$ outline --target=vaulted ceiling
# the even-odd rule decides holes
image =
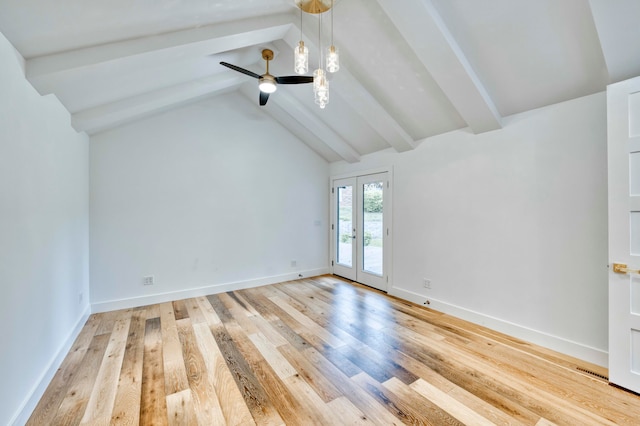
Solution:
[[[328,161],[357,162],[362,155],[389,148],[401,152],[413,149],[424,138],[462,128],[477,134],[501,128],[505,116],[605,90],[607,84],[640,75],[640,0],[337,0],[334,9],[334,39],[341,52],[341,70],[331,77],[330,103],[323,111],[314,104],[311,85],[281,85],[265,107],[259,107],[257,80],[219,65],[222,60],[263,75],[262,49],[269,48],[276,53],[269,70],[275,75],[293,75],[293,49],[302,35],[310,51],[310,70],[318,65],[318,16],[305,14],[300,25],[300,13],[293,0],[0,0],[0,30],[26,60],[26,77],[41,94],[55,94],[72,115],[72,123],[76,130],[94,134],[191,102],[229,92],[250,98],[257,110],[272,117]],[[329,33],[329,14],[324,14],[324,35]]]

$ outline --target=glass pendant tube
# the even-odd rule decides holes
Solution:
[[[308,48],[304,45],[304,41],[302,39],[302,9],[300,9],[300,40],[297,46],[294,47],[294,70],[296,74],[302,75],[308,73]]]
[[[329,101],[329,83],[326,77],[324,70],[319,68],[314,71],[313,89],[314,91],[314,100],[317,105],[323,110]]]
[[[303,75],[308,72],[308,48],[304,44],[304,43],[301,39],[296,47],[294,47],[294,69],[296,74]]]
[[[331,73],[336,73],[339,69],[339,53],[338,48],[333,45],[331,45],[327,50],[326,65],[327,71]]]
[[[318,69],[315,70],[313,76],[313,87],[315,103],[320,106],[321,110],[325,108],[329,101],[329,83],[326,77],[326,74],[322,67],[323,59],[322,51],[323,53],[321,35],[322,19],[322,15],[319,13],[318,42],[319,54],[320,56]]]
[[[327,48],[326,65],[327,72],[334,73],[339,70],[339,53],[338,48],[334,45],[333,36],[333,15],[334,5],[332,0],[331,7],[331,45]]]

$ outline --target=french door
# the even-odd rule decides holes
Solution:
[[[387,292],[388,273],[387,263],[389,247],[388,241],[389,233],[389,185],[388,172],[333,180],[332,191],[333,200],[332,205],[332,257],[333,273],[351,280],[362,283]]]
[[[609,253],[610,266],[609,277],[609,368],[610,382],[636,392],[640,392],[640,77],[610,85],[607,90],[608,135]]]

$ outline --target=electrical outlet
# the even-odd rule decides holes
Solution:
[[[431,280],[426,278],[423,278],[423,284],[424,288],[429,289],[431,289]]]
[[[143,277],[143,284],[146,285],[153,285],[154,283],[154,277],[152,276],[147,276]]]
[[[296,260],[292,260],[291,263],[291,267],[295,267],[297,266],[297,262]]]
[[[82,304],[83,300],[83,293],[81,293],[83,292],[79,293],[79,304]]]

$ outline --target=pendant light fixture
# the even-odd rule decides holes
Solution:
[[[325,71],[322,67],[322,43],[321,39],[322,19],[322,15],[319,15],[318,24],[319,31],[318,38],[318,45],[320,58],[319,59],[319,68],[315,70],[313,75],[314,79],[313,82],[314,98],[315,102],[321,109],[325,108],[329,100],[329,83],[326,77]]]
[[[338,48],[334,45],[333,36],[333,25],[334,21],[333,16],[333,0],[332,0],[331,14],[331,45],[327,48],[326,67],[327,71],[331,73],[337,72],[339,69],[339,55]]]
[[[319,52],[318,67],[313,73],[313,86],[315,103],[319,105],[321,109],[325,108],[329,101],[329,82],[325,71],[332,73],[339,71],[339,57],[338,48],[334,45],[333,36],[333,12],[334,0],[295,0],[296,5],[300,8],[301,13],[300,28],[301,34],[300,41],[294,49],[295,72],[301,74],[308,72],[308,51],[302,39],[302,12],[318,15],[318,48]],[[322,14],[330,10],[331,12],[331,41],[329,46],[326,50],[326,63],[325,60],[322,39]]]
[[[302,75],[308,73],[308,48],[304,45],[304,41],[302,39],[302,7],[300,10],[300,40],[298,44],[294,49],[294,69],[296,74]]]

